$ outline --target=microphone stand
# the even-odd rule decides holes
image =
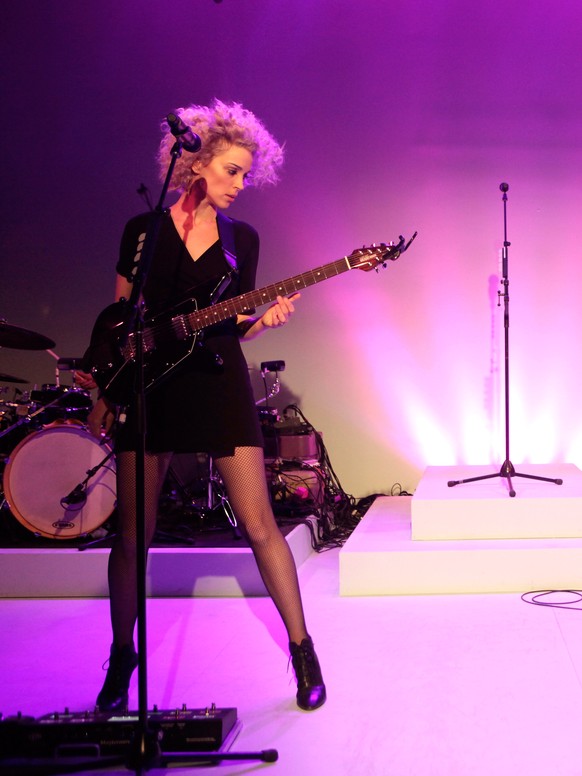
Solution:
[[[152,219],[147,229],[139,267],[133,285],[128,306],[128,313],[125,329],[126,338],[133,332],[135,339],[135,346],[134,429],[136,444],[135,472],[136,520],[137,632],[138,654],[138,725],[125,764],[139,776],[153,767],[165,766],[189,760],[193,763],[208,760],[215,763],[228,759],[255,759],[273,763],[278,757],[276,750],[237,754],[194,752],[162,754],[159,742],[159,730],[151,727],[148,720],[147,673],[146,582],[147,549],[145,535],[145,465],[146,443],[146,394],[144,376],[143,306],[141,296],[153,256],[165,210],[163,205],[176,162],[184,148],[189,151],[197,151],[201,142],[173,113],[166,117],[176,141],[171,151],[171,158],[158,203],[152,213]]]
[[[0,771],[7,762],[12,774],[26,776],[34,770],[35,774],[64,774],[123,764],[138,776],[154,767],[166,767],[179,764],[216,764],[230,760],[256,760],[264,762],[276,762],[279,753],[274,749],[240,753],[213,751],[161,752],[159,741],[162,734],[159,726],[150,726],[148,719],[147,677],[146,580],[147,549],[145,535],[145,464],[146,442],[146,396],[144,374],[143,306],[141,296],[153,256],[165,210],[163,206],[175,164],[184,149],[194,152],[200,148],[200,141],[178,117],[169,113],[167,120],[176,141],[171,151],[171,159],[157,206],[152,212],[130,298],[127,303],[127,312],[119,347],[133,334],[135,342],[135,377],[132,421],[136,445],[135,476],[136,518],[136,556],[138,663],[138,719],[136,731],[125,758],[116,755],[105,757],[97,756],[61,759],[55,750],[55,756],[50,758],[4,760],[0,754]],[[84,497],[83,487],[93,473],[92,469],[87,479],[81,483],[64,499],[74,503]],[[229,735],[239,731],[235,724]]]
[[[504,378],[505,400],[505,460],[498,473],[457,480],[448,481],[448,486],[452,487],[461,484],[499,477],[506,478],[510,497],[515,497],[516,493],[512,483],[512,477],[518,477],[549,482],[559,485],[563,484],[563,479],[555,479],[517,472],[510,459],[509,430],[509,288],[508,265],[508,248],[510,244],[507,239],[507,192],[510,186],[506,183],[501,183],[499,187],[503,194],[504,237],[502,259],[502,278],[503,292],[498,291],[498,300],[503,296],[504,304]]]
[[[138,667],[138,723],[135,737],[127,761],[127,766],[133,768],[136,774],[140,774],[154,766],[159,761],[160,751],[156,732],[151,730],[148,724],[146,596],[146,575],[147,553],[145,534],[145,465],[146,443],[146,403],[144,379],[143,308],[141,298],[155,249],[164,212],[164,202],[176,161],[182,154],[182,142],[178,137],[171,151],[171,158],[158,203],[152,212],[141,256],[139,268],[134,281],[128,305],[128,313],[125,325],[125,337],[133,333],[135,338],[135,373],[133,422],[136,447],[135,462],[136,544],[137,621]]]

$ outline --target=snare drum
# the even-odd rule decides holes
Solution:
[[[32,390],[30,396],[31,400],[38,407],[44,407],[40,416],[42,424],[47,424],[59,419],[75,419],[85,422],[92,407],[92,402],[90,393],[75,387],[66,387],[43,383],[42,390]]]
[[[21,441],[10,455],[3,477],[4,494],[11,511],[18,521],[35,534],[56,539],[76,538],[90,533],[100,526],[114,511],[116,497],[115,464],[112,456],[88,480],[82,492],[82,498],[65,501],[86,478],[89,471],[102,462],[112,450],[106,445],[101,445],[84,427],[71,424],[63,424],[31,434]]]

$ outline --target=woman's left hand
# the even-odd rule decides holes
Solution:
[[[295,293],[288,297],[277,296],[277,301],[270,307],[264,313],[260,320],[263,325],[268,328],[274,328],[282,326],[288,321],[295,309],[293,302],[300,298],[300,293]]]

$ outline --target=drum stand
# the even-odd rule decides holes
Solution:
[[[448,481],[448,486],[452,487],[461,484],[499,477],[506,478],[510,497],[515,497],[516,493],[512,483],[512,477],[519,477],[553,483],[559,485],[563,484],[563,479],[556,479],[521,473],[516,471],[510,459],[509,446],[509,288],[508,265],[508,248],[510,244],[507,239],[507,192],[509,187],[507,183],[500,183],[500,189],[503,193],[504,231],[502,270],[503,277],[501,282],[503,286],[503,292],[498,291],[499,304],[502,295],[504,302],[504,328],[505,332],[504,353],[505,368],[504,373],[505,403],[505,460],[498,473],[457,480]]]
[[[209,470],[209,474],[207,488],[207,511],[212,512],[222,509],[228,521],[232,528],[235,539],[241,539],[242,535],[238,527],[237,521],[227,496],[221,479],[214,465],[213,459],[209,456],[208,464]]]
[[[222,481],[214,465],[212,457],[208,455],[206,482],[206,496],[204,505],[198,504],[190,487],[170,463],[168,473],[180,494],[185,512],[199,513],[202,520],[208,515],[215,513],[221,510],[232,528],[235,539],[241,539],[242,535],[238,527],[238,523],[229,501]],[[173,538],[170,534],[157,531],[156,535],[166,538]]]

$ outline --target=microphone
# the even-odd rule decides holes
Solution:
[[[502,192],[505,193],[507,192],[509,188],[509,184],[504,182],[502,183],[501,183],[499,187]]]
[[[83,483],[80,483],[66,496],[61,499],[60,503],[63,508],[70,506],[79,509],[87,502],[87,496],[85,492],[85,488]]]
[[[173,113],[169,113],[166,118],[169,127],[171,132],[179,141],[185,150],[191,152],[197,152],[201,147],[201,142],[200,137],[193,132],[183,121],[180,117]]]

